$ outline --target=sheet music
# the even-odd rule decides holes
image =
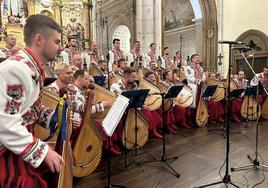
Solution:
[[[129,102],[129,99],[121,95],[119,95],[111,108],[107,115],[103,121],[102,126],[104,130],[107,134],[107,135],[111,137],[113,134],[119,122],[127,107]]]

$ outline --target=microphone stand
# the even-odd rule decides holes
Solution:
[[[228,108],[227,112],[226,129],[226,157],[225,159],[226,163],[226,167],[225,174],[222,180],[212,183],[196,187],[194,188],[201,188],[208,187],[220,184],[222,183],[228,186],[228,184],[238,188],[240,187],[236,185],[231,181],[231,178],[229,174],[229,161],[230,143],[230,132],[231,114],[231,102],[230,91],[231,67],[231,60],[232,56],[231,55],[232,47],[233,43],[230,42],[229,45],[229,61],[228,76],[228,80],[229,80],[227,89],[228,88],[227,93],[228,91],[227,102]]]
[[[107,57],[107,64],[106,62],[107,66],[107,76],[108,88],[106,89],[110,90],[110,76],[109,63],[110,59],[109,54],[109,44],[108,29],[108,23],[107,18],[106,16],[104,22],[106,26],[106,42],[107,50],[107,54],[106,59]]]
[[[252,167],[255,169],[259,168],[260,167],[268,169],[268,166],[260,163],[258,158],[259,156],[259,148],[258,150],[259,144],[259,112],[259,106],[258,102],[259,92],[258,84],[259,86],[259,80],[254,70],[250,64],[243,51],[240,51],[240,52],[248,66],[254,75],[258,80],[256,96],[257,106],[257,112],[256,129],[256,135],[255,152],[255,159],[254,159],[249,155],[247,155],[248,159],[250,160],[251,164],[248,164],[236,167],[231,168],[231,172],[232,171],[246,170]],[[263,87],[263,88],[265,92],[267,96],[268,94],[268,93],[265,87]]]

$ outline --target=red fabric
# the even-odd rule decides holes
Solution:
[[[232,101],[232,112],[233,116],[235,114],[237,114],[235,115],[240,114],[241,110],[242,102],[243,102],[241,98],[234,98]]]
[[[25,50],[26,51],[29,53],[37,65],[41,72],[42,81],[43,80],[45,79],[45,71],[43,67],[43,65],[37,57],[32,51],[31,49],[26,47]]]
[[[180,124],[185,122],[186,114],[186,109],[180,106],[177,105],[172,108],[172,111],[168,110],[170,111],[165,112],[164,116],[165,120],[165,122],[167,126],[168,129],[171,129],[171,125]],[[157,111],[160,116],[162,115],[162,109],[158,109]]]
[[[101,124],[102,123],[94,121],[96,122],[94,122],[96,127],[101,135],[103,139],[103,149],[107,151],[109,147],[108,138],[108,136],[101,125]],[[121,139],[122,135],[122,126],[118,126],[120,125],[120,121],[114,133],[111,138],[111,141],[110,146],[114,145],[114,143],[120,139]]]
[[[150,111],[149,110],[141,109],[142,114],[146,117],[147,122],[149,126],[149,132],[151,132],[159,127],[161,127],[161,122],[159,122],[159,114],[158,114],[154,112],[153,113]]]
[[[209,120],[215,121],[217,120],[224,115],[224,109],[221,103],[219,102],[215,102],[210,100],[209,102],[208,100],[208,106],[209,116]]]
[[[5,188],[13,187],[20,188],[18,187],[25,188],[47,188],[48,186],[46,182],[41,178],[41,174],[39,170],[32,167],[31,166],[16,155],[9,151],[6,151],[4,154],[0,155],[0,187],[7,187]]]

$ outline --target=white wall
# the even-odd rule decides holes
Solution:
[[[250,0],[216,0],[217,2],[218,12],[222,13],[220,16],[218,13],[219,32],[219,40],[235,40],[243,33],[250,29],[255,29],[263,32],[268,35],[268,26],[267,22],[268,14],[268,0],[254,0],[256,1]],[[219,52],[223,52],[222,53],[224,57],[223,62],[224,60],[224,67],[225,73],[227,73],[228,57],[228,45],[224,45],[222,51],[219,47]],[[222,19],[222,29],[220,22]],[[223,10],[218,10],[221,8]]]

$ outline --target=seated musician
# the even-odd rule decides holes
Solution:
[[[81,69],[82,69],[82,58],[80,54],[74,54],[72,61],[73,61],[72,66],[73,74],[76,70]]]
[[[103,76],[107,77],[106,78],[105,82],[103,87],[107,89],[108,87],[108,75],[107,66],[107,62],[104,60],[99,60],[98,63],[98,67],[100,70]],[[109,74],[110,78],[114,77],[114,72],[113,74],[112,70],[109,70]]]
[[[49,17],[41,15],[31,15],[27,20],[24,29],[24,40],[27,47],[0,64],[0,77],[1,79],[0,94],[1,107],[0,112],[0,169],[1,173],[0,178],[0,187],[9,188],[14,187],[44,188],[48,187],[41,174],[40,164],[42,164],[53,172],[59,172],[62,164],[64,163],[63,158],[49,147],[48,144],[33,136],[33,128],[36,123],[42,123],[47,128],[49,124],[50,114],[48,110],[41,105],[41,90],[45,74],[42,65],[54,58],[61,47],[60,42],[60,35],[62,28],[53,20]]]
[[[157,63],[154,59],[153,61],[150,61],[149,64],[149,70],[154,72],[155,76],[158,76],[159,72],[157,65]]]
[[[69,102],[73,111],[72,124],[73,122],[73,131],[71,139],[72,144],[72,148],[79,134],[80,130],[81,121],[83,116],[85,105],[84,107],[86,100],[85,98],[86,94],[86,87],[88,86],[89,82],[93,84],[94,84],[94,80],[93,77],[88,75],[84,70],[80,69],[74,73],[74,82],[68,86],[68,94]],[[92,114],[104,111],[104,108],[111,105],[108,101],[102,101],[101,103],[95,104],[95,102],[93,99],[92,104]],[[108,137],[102,128],[100,123],[99,122],[95,122],[97,128],[101,134],[102,134],[104,143],[103,145],[105,150],[108,150]],[[114,154],[121,154],[120,148],[111,143],[112,147],[111,148],[111,152]],[[117,140],[115,134],[114,135],[111,140],[114,142],[118,141]]]
[[[266,66],[265,68],[264,66],[263,72],[258,74],[256,74],[256,76],[251,80],[250,85],[255,86],[260,82],[258,81],[260,81],[263,87],[268,91],[268,66]],[[262,106],[267,97],[267,93],[266,95],[265,91],[261,91],[261,93],[259,95],[262,97],[259,97],[259,104],[261,104],[261,106]]]
[[[241,111],[242,101],[243,103],[242,97],[238,97],[240,98],[234,98],[232,101],[232,120],[237,123],[240,123],[241,119]],[[248,80],[245,79],[245,75],[243,70],[239,71],[237,79],[237,83],[238,89],[246,89],[246,88],[248,84]]]
[[[73,72],[72,68],[69,64],[65,63],[60,63],[55,66],[54,70],[57,77],[57,80],[47,86],[46,89],[55,93],[59,94],[59,91],[62,89],[67,88],[68,84],[70,84],[72,82],[73,78]]]
[[[180,125],[185,128],[191,128],[190,126],[186,124],[186,113],[185,108],[182,107],[175,103],[167,113],[166,118],[167,116],[166,123],[167,121],[168,128],[171,133],[176,133],[175,129],[177,129],[177,125],[181,124]],[[163,80],[164,81],[160,82],[168,88],[174,85],[172,81],[173,80],[172,73],[171,71],[166,71],[164,72],[163,73]],[[173,113],[170,113],[171,112]]]
[[[128,65],[128,61],[127,63],[126,59],[122,58],[123,59],[119,59],[118,62],[118,68],[116,70],[117,73],[122,76],[124,75],[124,71],[127,67]]]
[[[208,119],[210,123],[215,124],[217,122],[223,123],[224,122],[223,117],[224,119],[224,105],[220,102],[222,101],[216,102],[214,101],[209,98],[206,98],[208,107],[208,112],[209,116]],[[209,77],[211,80],[215,80],[220,81],[218,80],[217,80],[216,75],[215,73],[211,73]]]
[[[138,89],[137,85],[135,81],[136,76],[136,72],[135,70],[128,67],[127,67],[124,72],[124,77],[116,82],[112,84],[110,90],[117,95],[121,94],[123,91],[127,91],[134,90]],[[157,138],[162,138],[162,136],[157,132],[157,128],[161,128],[161,123],[162,122],[158,121],[159,116],[155,116],[157,115],[155,113],[151,113],[146,106],[145,104],[141,110],[141,111],[145,116],[147,119],[147,120],[149,127],[149,132],[150,136]]]

